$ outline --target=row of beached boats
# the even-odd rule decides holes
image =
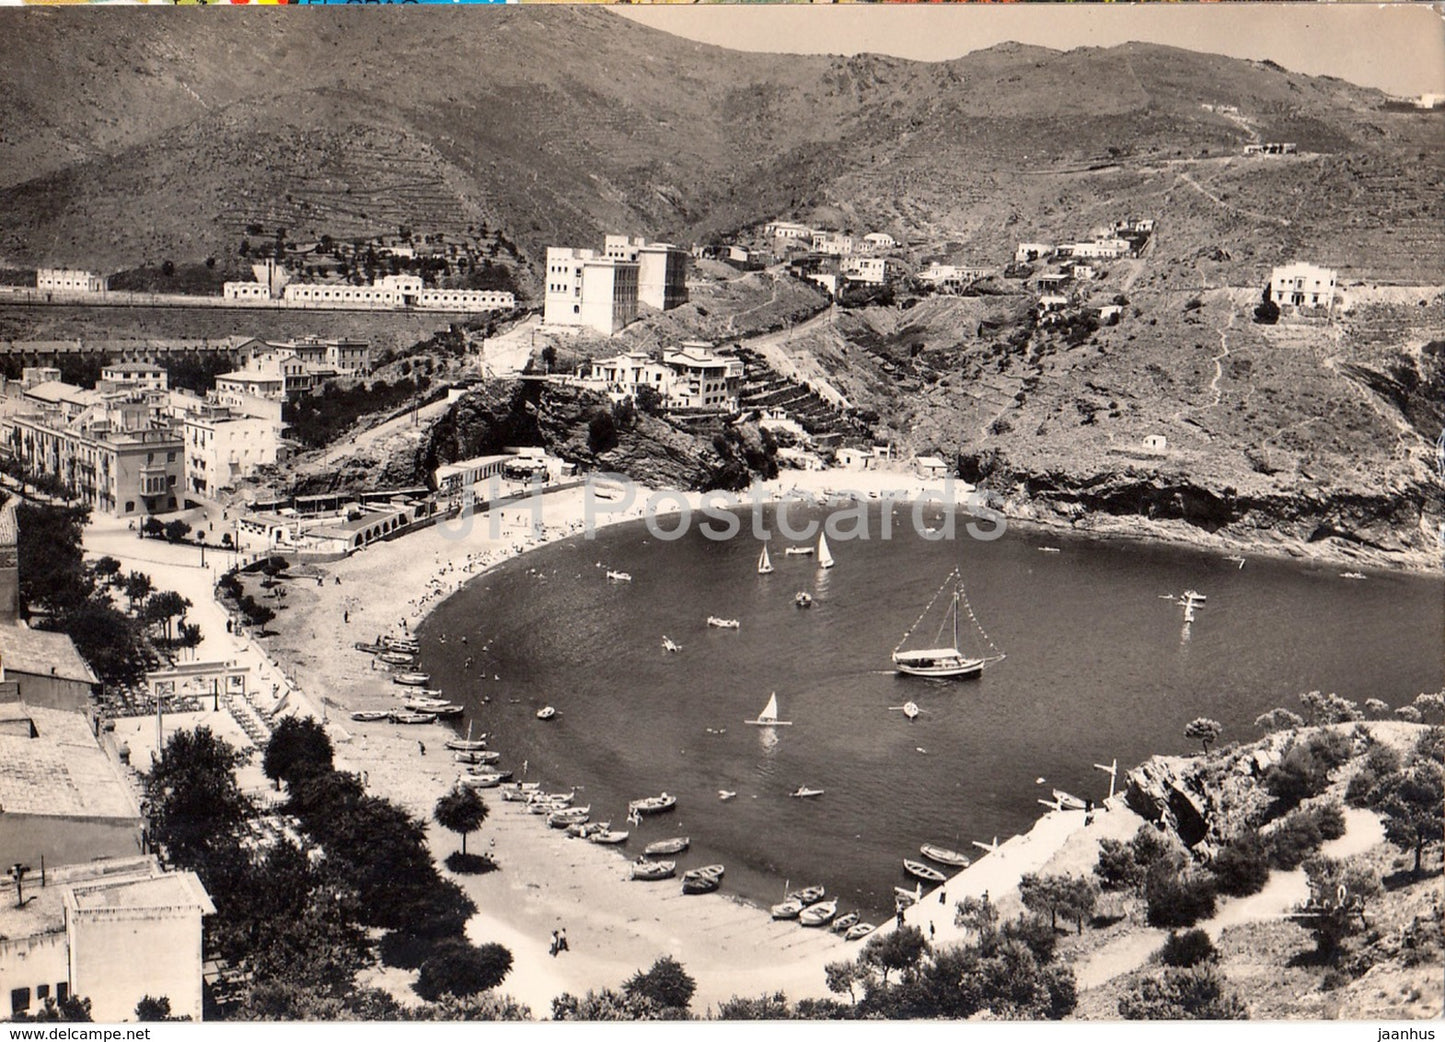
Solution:
[[[802,926],[815,928],[829,926],[833,931],[844,935],[847,940],[857,940],[867,935],[877,928],[874,924],[862,922],[859,912],[850,912],[842,915],[838,915],[838,900],[825,898],[825,888],[820,885],[807,887],[787,893],[783,902],[772,906],[770,912],[774,920],[797,920]]]

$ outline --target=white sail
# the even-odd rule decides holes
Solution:
[[[768,702],[757,719],[744,721],[749,724],[766,727],[781,726],[791,726],[791,722],[777,719],[779,710],[776,692],[772,693]]]
[[[762,549],[758,562],[757,569],[758,574],[770,574],[774,569],[769,557],[766,543]]]
[[[820,567],[825,569],[833,567],[835,562],[829,550],[825,535],[820,534],[817,551],[818,562]]]

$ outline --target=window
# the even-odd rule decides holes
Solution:
[[[173,450],[167,452],[167,462],[175,462],[176,458],[176,454]]]
[[[11,1008],[12,1014],[20,1013],[28,1010],[30,1006],[30,988],[18,988],[11,991]]]
[[[129,500],[125,502],[124,513],[133,513],[135,510],[135,502]]]
[[[56,986],[56,998],[58,1002],[64,1002],[69,996],[69,991],[68,982],[58,982]]]
[[[43,984],[36,987],[35,996],[38,1001],[42,1001],[49,997],[50,989],[49,984]]]

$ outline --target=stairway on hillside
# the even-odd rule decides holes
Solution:
[[[781,410],[813,437],[836,435],[848,439],[872,441],[873,432],[868,426],[825,400],[804,385],[782,375],[768,365],[760,355],[741,347],[736,350],[736,355],[744,364],[744,375],[740,395],[741,410]]]

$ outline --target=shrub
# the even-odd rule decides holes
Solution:
[[[666,956],[659,958],[647,972],[639,971],[623,985],[624,992],[630,997],[647,999],[664,1009],[687,1009],[696,988],[696,982],[675,959]]]
[[[1317,815],[1304,811],[1297,811],[1288,815],[1270,836],[1270,860],[1274,866],[1284,870],[1293,870],[1318,849],[1324,838]]]
[[[1165,928],[1189,927],[1214,913],[1216,905],[1216,894],[1213,880],[1206,875],[1180,871],[1172,865],[1161,862],[1149,869],[1145,890],[1148,925]]]
[[[1270,848],[1255,829],[1246,829],[1237,835],[1220,849],[1210,866],[1218,892],[1233,896],[1245,896],[1259,892],[1267,882],[1270,870]]]
[[[1330,784],[1330,772],[1336,763],[1330,743],[1318,743],[1315,736],[1306,742],[1297,742],[1289,748],[1279,763],[1270,768],[1263,777],[1263,785],[1284,809],[1294,807],[1304,800],[1322,793]]]
[[[415,989],[423,998],[434,1001],[445,995],[467,996],[493,988],[500,984],[512,968],[512,953],[500,944],[491,943],[475,946],[461,938],[449,938],[436,943],[431,956],[421,965]]]
[[[1379,780],[1392,774],[1400,768],[1401,762],[1399,755],[1391,746],[1376,744],[1371,746],[1355,774],[1351,778],[1346,789],[1345,800],[1348,805],[1355,807],[1362,807],[1367,805],[1371,794]]]
[[[1166,966],[1185,968],[1194,966],[1205,962],[1217,960],[1219,954],[1206,932],[1199,929],[1192,929],[1181,933],[1172,931],[1161,950],[1161,960]]]
[[[1175,1020],[1196,1019],[1211,1020],[1246,1019],[1247,1012],[1242,1002],[1226,990],[1224,979],[1213,966],[1198,966],[1185,969],[1168,969],[1159,977],[1149,977],[1142,980],[1119,1000],[1119,1012],[1123,1018],[1133,1020]]]
[[[1133,849],[1129,844],[1110,838],[1101,839],[1098,860],[1093,869],[1094,874],[1099,879],[1101,887],[1106,890],[1136,889],[1143,882],[1144,872],[1135,859]]]

